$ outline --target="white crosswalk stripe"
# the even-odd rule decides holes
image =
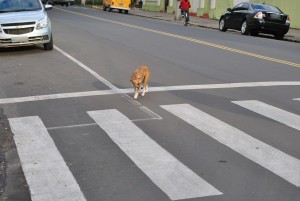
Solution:
[[[112,109],[108,110],[89,111],[88,114],[107,134],[120,148],[149,178],[152,182],[156,185],[172,200],[178,200],[209,196],[223,195],[220,191],[196,174],[153,140],[139,128],[128,118],[117,110]],[[13,118],[9,119],[9,121],[17,147],[26,180],[30,189],[31,197],[32,201],[46,201],[50,200],[65,201],[77,200],[82,201],[86,200],[80,188],[61,155],[40,118],[36,116],[31,117]],[[173,105],[161,105],[161,107],[226,146],[252,161],[277,175],[295,186],[300,187],[300,160],[281,151],[263,142],[192,106],[188,104],[175,104]],[[300,130],[300,116],[256,100],[244,100],[242,101],[232,101],[232,103],[298,130]],[[292,99],[299,101],[300,99]]]
[[[184,199],[217,195],[223,194],[207,182],[197,175],[149,137],[139,128],[134,124],[123,114],[116,110],[110,110],[90,111],[88,113],[95,121],[137,166],[164,192],[173,200]]]
[[[300,186],[300,160],[285,153],[263,142],[256,139],[237,129],[202,111],[188,104],[177,104],[173,105],[162,105],[161,107],[195,127],[219,142],[225,145],[249,159],[274,173],[292,184],[298,187]]]
[[[57,149],[51,137],[39,117],[35,116],[30,117],[14,118],[9,119],[10,126],[14,134],[14,139],[15,141],[25,177],[29,187],[32,201],[84,201],[86,200],[80,189],[80,188],[69,169],[60,153]]]
[[[300,130],[300,116],[284,110],[278,108],[256,100],[248,100],[246,101],[231,101],[234,103],[242,107],[257,113],[274,120],[284,124],[298,130]]]

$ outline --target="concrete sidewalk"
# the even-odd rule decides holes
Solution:
[[[134,8],[128,12],[132,15],[140,16],[149,18],[162,20],[177,23],[182,23],[179,21],[175,21],[174,18],[175,15],[166,13],[156,12],[145,11]],[[195,26],[213,29],[218,29],[219,24],[219,20],[206,19],[198,17],[191,16],[190,18],[190,22],[191,26]],[[285,36],[284,40],[300,43],[300,30],[296,29],[290,29],[288,33]]]

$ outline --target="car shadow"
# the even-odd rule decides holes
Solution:
[[[273,35],[266,34],[260,33],[256,36],[251,36],[250,34],[246,36],[253,37],[262,38],[276,40]],[[290,36],[288,39],[287,37],[288,33],[283,40],[277,40],[280,41],[284,41],[300,43],[299,41],[291,39]],[[240,31],[236,30],[228,30],[227,32],[234,34],[241,35]]]
[[[10,47],[0,48],[0,54],[2,53],[17,52],[22,52],[35,50],[44,51],[44,48],[41,46],[21,46],[19,47]]]

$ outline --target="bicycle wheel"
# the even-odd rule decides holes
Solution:
[[[184,15],[181,15],[181,21],[184,26],[185,26],[186,22],[186,14],[182,14]]]
[[[188,17],[186,12],[184,15],[184,26],[187,26],[188,24]]]

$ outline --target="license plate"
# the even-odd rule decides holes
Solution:
[[[271,19],[280,20],[281,19],[281,15],[275,14],[271,14]]]
[[[123,6],[123,3],[119,3],[119,6]]]
[[[15,43],[19,43],[28,42],[28,37],[24,36],[20,36],[12,38],[12,42]]]

